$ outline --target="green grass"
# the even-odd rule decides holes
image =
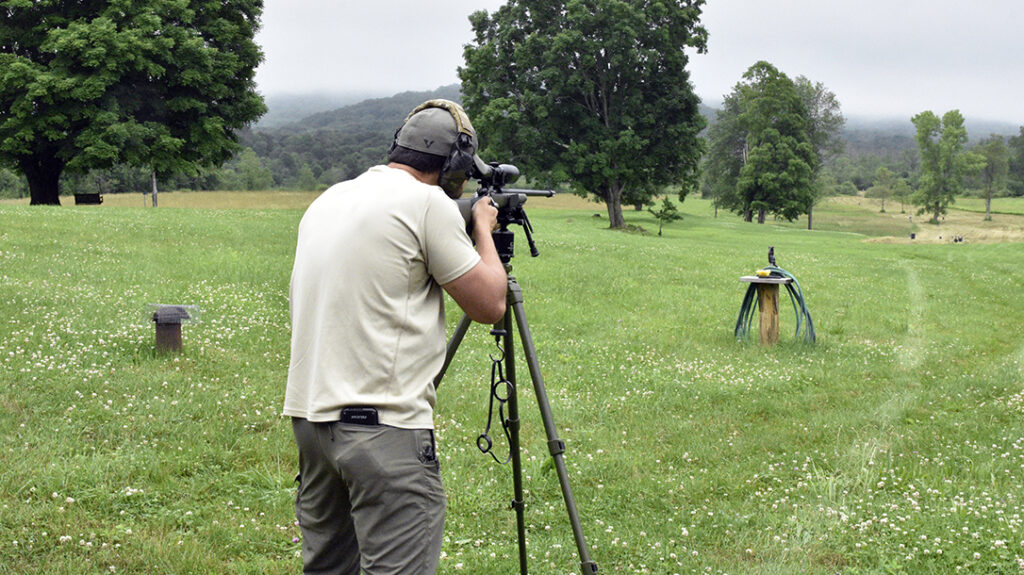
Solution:
[[[991,210],[993,214],[999,214],[1024,215],[1024,197],[998,197],[991,200]],[[985,213],[985,199],[976,197],[965,197],[957,199],[952,208],[967,211]]]
[[[541,256],[531,259],[521,233],[514,268],[535,343],[592,557],[604,573],[848,574],[1020,573],[1024,557],[1024,307],[1020,305],[1022,243],[907,245],[863,242],[891,225],[848,207],[819,208],[815,221],[833,231],[805,231],[805,225],[744,224],[732,216],[713,217],[707,203],[688,198],[683,221],[666,226],[663,236],[607,231],[602,205],[554,210],[531,198],[528,208]],[[288,359],[287,285],[300,210],[41,208],[0,205],[0,400],[0,573],[299,573],[293,505],[296,464],[289,423],[279,416]],[[473,326],[440,389],[436,418],[449,504],[441,573],[509,573],[518,571],[510,471],[478,452],[474,444],[486,421],[491,340],[484,326]],[[578,574],[575,548],[522,355],[517,349],[531,574]],[[819,335],[816,345],[794,343],[791,306],[782,301],[782,343],[769,349],[731,337],[745,287],[737,279],[764,265],[768,246],[801,283]],[[198,304],[202,321],[184,325],[182,355],[156,355],[147,303]],[[652,215],[628,211],[626,221],[656,231]]]

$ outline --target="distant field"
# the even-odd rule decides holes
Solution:
[[[649,233],[610,232],[602,206],[566,196],[527,204],[541,257],[530,258],[520,231],[514,266],[560,436],[567,444],[566,462],[592,557],[607,574],[812,575],[1019,574],[1024,561],[1024,308],[1020,303],[1021,243],[894,243],[910,224],[905,216],[854,202],[827,202],[816,209],[817,231],[800,224],[748,224],[690,197],[683,205],[684,220],[666,226],[662,237],[651,214],[626,211],[627,221]],[[289,351],[288,282],[297,224],[310,197],[273,196],[180,194],[184,208],[170,209],[178,195],[164,192],[160,209],[117,207],[112,196],[99,207],[0,205],[0,493],[0,573],[292,574],[301,571],[293,509],[296,463],[289,424],[280,414]],[[493,340],[486,325],[472,327],[439,391],[436,423],[449,502],[441,575],[517,572],[511,472],[477,451],[476,439],[485,426]],[[578,575],[575,549],[526,368],[518,357],[530,572],[539,575]],[[737,280],[764,265],[771,245],[781,266],[799,277],[819,337],[814,346],[793,342],[793,309],[782,300],[782,342],[770,349],[732,337],[745,286]],[[201,308],[200,321],[184,325],[182,355],[157,355],[148,303],[189,303]],[[460,315],[449,306],[450,328]]]
[[[248,191],[178,192],[173,191],[158,193],[158,207],[175,208],[221,209],[304,209],[318,196],[319,192],[275,191]],[[603,212],[605,206],[571,194],[559,194],[552,198],[533,198],[529,200],[531,208],[533,205],[564,209],[586,209],[590,207]],[[101,207],[151,207],[151,197],[140,194],[105,194]],[[0,205],[28,205],[29,198],[13,200],[0,200]],[[74,206],[74,197],[62,195],[61,200],[63,206]],[[85,209],[94,208],[98,206],[80,206]]]
[[[991,210],[993,214],[1001,214],[1024,215],[1024,197],[1014,197],[1012,198],[1001,197],[992,199]],[[985,213],[985,200],[982,198],[958,198],[954,205],[954,209]]]
[[[991,222],[985,222],[975,209],[979,204],[984,214],[984,202],[975,198],[960,198],[941,226],[928,225],[926,215],[916,216],[914,208],[890,201],[886,203],[886,213],[880,213],[881,203],[877,200],[858,197],[836,197],[825,199],[814,208],[814,230],[857,233],[875,241],[895,243],[911,243],[910,234],[915,233],[915,243],[950,243],[958,236],[969,242],[1024,242],[1024,198],[999,198],[992,203],[1000,214]],[[285,209],[304,210],[319,193],[312,192],[266,191],[262,192],[161,192],[158,197],[161,208],[232,209]],[[550,198],[533,197],[528,200],[528,211],[543,209],[589,211],[592,215],[607,220],[606,205],[568,193],[562,193]],[[148,207],[148,199],[140,194],[108,194],[100,207]],[[711,202],[689,196],[679,207],[683,214],[715,216]],[[783,229],[807,229],[806,216],[792,223],[772,222]],[[623,206],[627,223],[634,219],[651,217],[647,212],[636,213],[631,206]],[[725,222],[740,220],[735,214],[719,211],[717,218]],[[28,199],[15,200],[0,200],[0,205],[27,205]],[[63,206],[74,206],[73,197],[62,197]],[[98,206],[80,206],[81,209],[96,209]]]
[[[1024,242],[1024,215],[1006,213],[995,216],[992,221],[984,221],[982,208],[981,213],[954,208],[950,210],[939,225],[929,224],[929,214],[916,215],[916,208],[908,205],[901,209],[899,202],[886,201],[886,213],[880,213],[881,201],[856,197],[837,197],[825,200],[820,208],[827,214],[819,229],[846,229],[873,236],[873,241],[900,243],[951,243],[957,238],[976,243],[1011,242]],[[1001,204],[1008,210],[1024,209],[1024,200],[1014,199]],[[960,206],[961,201],[969,203],[969,199],[960,199],[954,206]],[[915,233],[915,240],[910,240],[910,233]]]

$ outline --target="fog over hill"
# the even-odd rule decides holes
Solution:
[[[329,110],[333,110],[364,101],[373,95],[366,93],[309,93],[307,94],[273,94],[263,96],[268,110],[254,127],[258,129],[270,129],[282,127],[299,121],[313,114]]]
[[[304,169],[306,181],[314,179],[324,185],[355,177],[368,167],[383,162],[394,132],[413,108],[428,99],[441,98],[461,101],[460,84],[449,84],[430,91],[410,91],[384,97],[361,98],[355,94],[273,96],[266,98],[271,111],[255,127],[240,133],[241,144],[252,149],[272,175],[276,186],[297,186]],[[851,181],[860,190],[870,187],[875,170],[883,163],[898,173],[913,173],[917,149],[914,126],[910,118],[853,115],[848,117],[841,134],[844,150],[833,165],[838,182]],[[993,134],[1012,136],[1020,133],[1021,127],[1007,122],[982,121],[966,118],[970,146]],[[700,112],[712,123],[716,120],[717,108],[712,103],[700,105]],[[485,145],[488,137],[485,132],[481,137]]]
[[[269,110],[254,127],[258,130],[283,128],[295,132],[325,129],[350,129],[354,126],[366,127],[384,122],[395,127],[411,109],[426,99],[441,97],[461,102],[460,88],[458,84],[450,84],[431,91],[410,91],[392,95],[358,93],[274,94],[264,96]],[[866,132],[889,136],[906,136],[912,139],[915,131],[910,117],[848,115],[843,137],[861,138]],[[992,134],[1010,136],[1018,134],[1021,127],[1010,122],[980,120],[964,117],[970,140],[975,142]],[[709,101],[701,104],[701,111],[712,123],[721,101]],[[932,110],[941,116],[946,110]]]

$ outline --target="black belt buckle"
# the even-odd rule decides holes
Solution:
[[[378,414],[376,409],[372,407],[347,407],[342,409],[341,413],[340,422],[357,425],[374,426],[378,425]]]

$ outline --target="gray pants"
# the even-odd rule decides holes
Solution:
[[[299,451],[300,480],[296,502],[296,514],[303,537],[302,554],[305,574],[359,575],[361,568],[366,575],[430,575],[437,571],[442,541],[446,499],[441,479],[432,430],[422,429],[410,430],[381,425],[368,426],[343,423],[313,423],[293,417],[293,430]]]

